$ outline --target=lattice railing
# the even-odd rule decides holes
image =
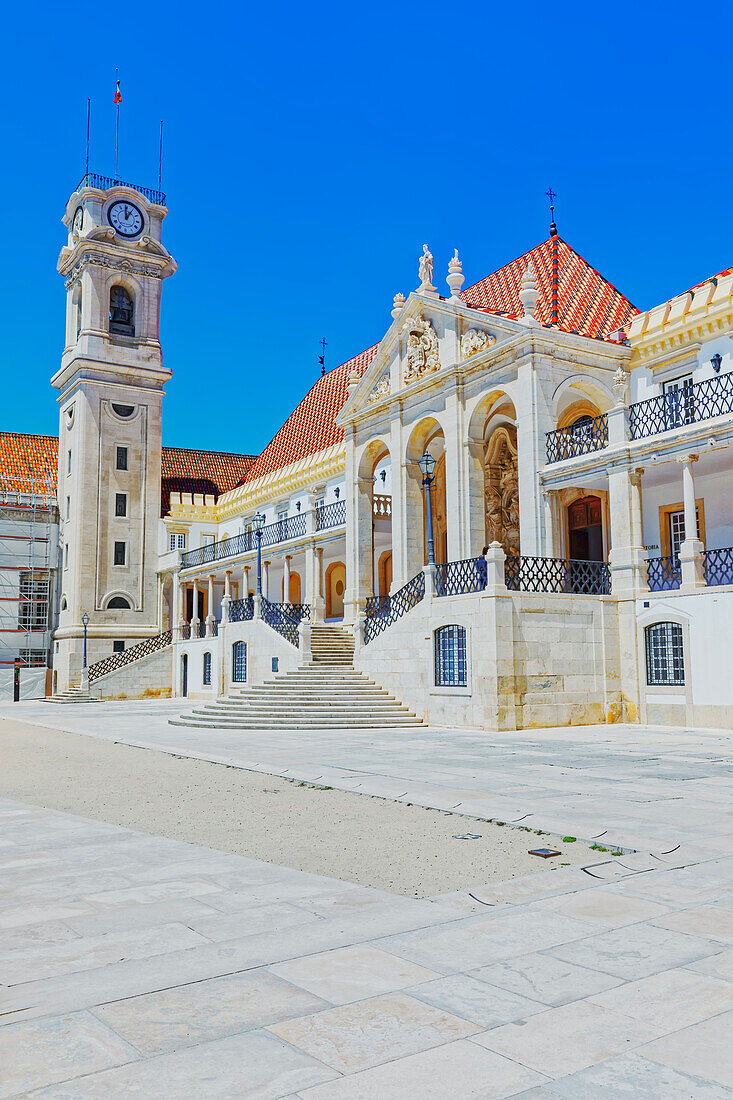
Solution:
[[[307,604],[291,603],[283,603],[279,605],[283,610],[287,614],[298,622],[305,620],[310,620],[311,614],[311,606]]]
[[[648,559],[647,570],[649,588],[651,592],[674,590],[679,588],[681,584],[681,568],[678,556],[663,556]]]
[[[215,618],[212,622],[212,626],[211,637],[218,637],[219,631],[220,620]]]
[[[733,585],[733,548],[724,548],[705,551],[703,556],[704,562],[704,574],[708,586]]]
[[[421,571],[393,595],[384,597],[377,597],[366,601],[364,637],[367,644],[415,606],[425,597],[425,574]]]
[[[487,579],[487,565],[484,557],[480,557],[456,562],[442,563],[435,566],[436,596],[447,596],[480,591],[486,587]]]
[[[165,648],[172,644],[172,632],[169,630],[154,637],[148,638],[139,643],[120,652],[115,652],[108,657],[88,667],[88,677],[90,682],[106,674]]]
[[[251,621],[254,616],[254,597],[247,597],[247,598],[236,600],[232,600],[229,605],[229,611],[228,616],[229,622]]]
[[[513,591],[576,594],[607,595],[611,590],[610,570],[607,562],[508,555],[505,564],[505,581],[507,588]]]
[[[705,421],[717,416],[733,412],[733,373],[727,373],[661,395],[641,402],[631,404],[629,408],[629,423],[631,440],[659,434],[690,424]]]
[[[212,563],[227,558],[257,550],[257,538],[253,531],[249,530],[224,540],[190,550],[182,554],[181,567],[186,569]],[[278,520],[263,527],[261,531],[261,545],[263,549],[307,534],[307,513],[301,513]],[[340,500],[328,505],[316,508],[313,513],[314,530],[318,531],[329,529],[346,523],[346,501]]]
[[[316,530],[324,530],[345,524],[346,520],[346,503],[343,499],[315,509],[315,526]]]
[[[297,648],[299,644],[298,621],[282,609],[283,605],[272,603],[262,596],[261,607],[262,620],[270,626]]]
[[[190,640],[192,636],[191,623],[185,622],[180,624],[177,630],[177,640],[182,641]]]
[[[569,458],[593,452],[608,446],[608,416],[604,414],[595,418],[591,418],[577,425],[555,430],[546,434],[546,454],[548,463],[553,463]]]

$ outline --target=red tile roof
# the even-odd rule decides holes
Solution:
[[[255,456],[170,447],[162,447],[161,515],[168,512],[170,492],[180,492],[220,495],[238,484],[254,460]],[[0,432],[0,491],[3,485],[3,478],[20,478],[21,482],[11,484],[20,491],[32,491],[34,478],[44,482],[49,476],[54,490],[57,483],[58,437],[7,432]]]
[[[545,241],[462,292],[461,297],[467,304],[511,317],[520,317],[523,312],[519,296],[522,277],[530,260],[534,265],[539,293],[535,315],[542,325],[552,324],[553,305],[557,306],[557,328],[594,338],[605,338],[626,324],[640,311],[609,283],[559,236],[552,236]],[[555,262],[557,266],[557,284],[556,299],[553,304],[553,269]]]
[[[335,418],[345,403],[347,395],[346,387],[349,376],[353,369],[361,376],[370,365],[378,345],[373,346],[319,378],[248,471],[245,480],[249,482],[343,441],[343,430],[335,425]]]

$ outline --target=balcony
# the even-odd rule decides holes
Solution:
[[[306,535],[308,531],[307,516],[311,515],[313,519],[312,531],[319,532],[346,524],[346,502],[342,500],[327,505],[316,507],[312,513],[304,513],[286,517],[263,527],[261,533],[261,542],[262,548],[281,544]],[[230,538],[191,550],[182,555],[181,568],[185,569],[217,562],[217,561],[257,550],[257,539],[253,531],[248,530]]]
[[[546,453],[548,465],[570,458],[590,453],[607,447],[609,438],[607,414],[597,417],[584,419],[574,425],[547,433],[546,438]]]
[[[631,404],[629,408],[630,438],[634,440],[656,435],[689,425],[709,420],[715,417],[733,412],[733,373],[727,373],[644,401]]]
[[[95,173],[87,173],[80,181],[75,190],[79,191],[86,187],[108,190],[117,186],[124,186],[137,191],[153,203],[159,205],[165,205],[166,196],[163,192]]]

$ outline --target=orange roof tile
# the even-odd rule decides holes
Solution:
[[[557,327],[564,331],[575,332],[593,338],[605,338],[626,324],[640,311],[609,283],[559,236],[552,236],[545,241],[462,292],[461,297],[467,304],[511,317],[521,316],[523,311],[519,297],[522,277],[530,260],[534,265],[539,293],[535,315],[542,325],[553,323],[553,306],[555,306]],[[557,290],[553,295],[553,267],[557,264]]]
[[[0,432],[0,488],[7,479],[21,479],[5,483],[21,492],[30,492],[41,491],[41,484],[49,482],[55,492],[57,477],[58,449],[58,438],[54,436],[7,432]]]

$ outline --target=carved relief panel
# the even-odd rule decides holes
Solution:
[[[484,472],[486,529],[487,540],[500,542],[507,554],[518,554],[520,543],[518,479],[516,431],[513,427],[501,426],[493,432],[486,449]]]

